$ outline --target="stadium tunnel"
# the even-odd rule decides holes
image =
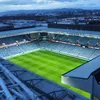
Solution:
[[[90,61],[85,63],[85,64],[82,65],[78,67],[77,68],[70,71],[62,75],[62,83],[67,84],[72,86],[83,90],[91,94],[91,100],[100,100],[100,56],[97,57]]]

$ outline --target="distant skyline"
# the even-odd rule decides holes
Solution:
[[[0,10],[1,12],[5,11],[16,10],[29,10],[44,9],[49,9],[64,8],[74,8],[89,9],[100,9],[100,0],[0,0]]]

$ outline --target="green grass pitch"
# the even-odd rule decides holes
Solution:
[[[35,73],[48,79],[59,84],[72,90],[84,96],[89,98],[90,95],[87,93],[81,90],[74,88],[70,86],[65,85],[61,83],[61,75],[73,69],[86,62],[86,60],[84,60],[77,58],[69,56],[62,54],[57,53],[46,50],[37,50],[39,51],[34,51],[34,52],[18,56],[11,58],[7,59],[10,61],[30,71]]]

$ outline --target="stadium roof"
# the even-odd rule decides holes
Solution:
[[[88,100],[88,99],[80,95],[75,93],[72,91],[57,84],[42,77],[34,73],[32,73],[28,71],[25,69],[21,68],[21,67],[14,64],[8,61],[1,58],[0,59],[0,69],[2,70],[0,76],[1,74],[0,81],[0,100],[41,100],[42,97],[42,100],[70,100],[68,99],[72,100],[75,99],[84,100]]]
[[[84,34],[95,35],[99,35],[100,37],[100,32],[90,31],[83,30],[79,30],[65,29],[52,28],[44,27],[35,27],[37,28],[32,28],[22,29],[16,30],[4,31],[0,32],[0,36],[1,38],[4,37],[17,35],[24,34],[29,34],[37,32],[57,32],[62,33],[63,31],[65,35],[66,33],[69,34],[70,33],[71,34],[75,33],[73,34]]]
[[[73,70],[63,75],[64,77],[68,77],[81,78],[85,78],[85,79],[89,78],[90,75],[95,71],[100,68],[100,56],[88,62]]]

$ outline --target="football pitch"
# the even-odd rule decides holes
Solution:
[[[86,62],[88,61],[84,60],[70,56],[69,56],[62,54],[54,52],[53,52],[46,50],[37,50],[39,51],[34,51],[30,53],[14,57],[7,59],[12,62],[13,62],[13,63],[18,65],[24,68],[41,76],[42,76],[47,79],[57,83],[58,84],[59,84],[72,90],[84,96],[89,98],[90,95],[87,93],[81,90],[74,88],[70,86],[65,85],[61,83],[61,75],[73,69]]]

